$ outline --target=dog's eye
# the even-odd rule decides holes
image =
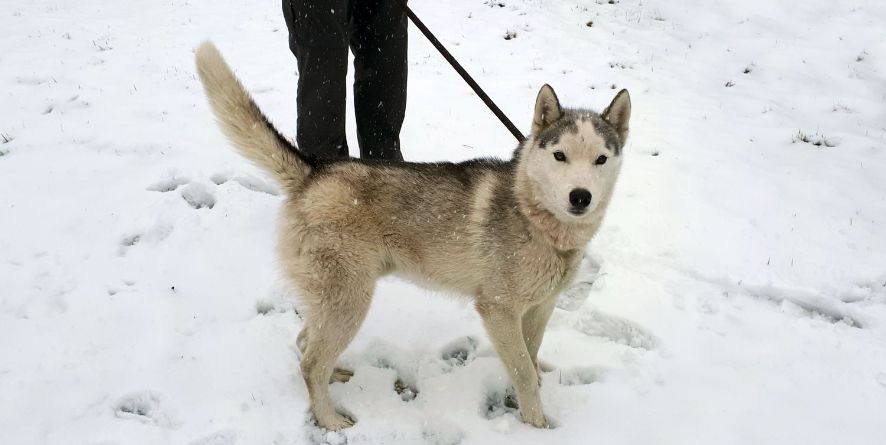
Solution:
[[[595,161],[596,166],[597,165],[601,165],[605,164],[608,158],[604,155],[600,155]]]
[[[566,161],[566,157],[565,155],[562,151],[558,151],[553,153],[555,159],[560,162],[564,162]]]

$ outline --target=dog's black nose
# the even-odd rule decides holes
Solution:
[[[574,210],[579,211],[579,213],[583,212],[590,204],[592,199],[592,195],[590,191],[582,188],[578,188],[572,190],[569,195],[569,200]]]

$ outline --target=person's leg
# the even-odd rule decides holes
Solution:
[[[346,0],[283,0],[283,10],[289,33],[289,47],[297,59],[298,71],[297,111],[298,115],[296,140],[300,150],[308,154],[324,158],[348,157],[348,149],[345,132],[346,106],[346,82],[348,51],[348,13]]]
[[[399,136],[405,114],[407,74],[407,16],[397,0],[354,0],[350,44],[355,57],[354,102],[361,158],[402,160]]]

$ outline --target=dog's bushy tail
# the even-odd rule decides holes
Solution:
[[[223,132],[242,155],[271,173],[283,186],[298,188],[311,171],[310,165],[296,147],[280,134],[264,115],[229,67],[216,47],[210,42],[205,42],[196,50],[196,64],[199,75],[212,109]]]

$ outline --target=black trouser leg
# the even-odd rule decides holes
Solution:
[[[297,60],[299,75],[298,80],[297,103],[298,116],[296,138],[300,151],[322,158],[339,158],[349,156],[345,133],[346,105],[346,80],[348,56],[347,38],[348,13],[346,0],[283,0],[283,10],[289,32],[290,48]]]
[[[297,106],[298,114],[296,140],[301,151],[322,158],[341,158],[349,155],[345,132],[346,106],[346,80],[348,53],[348,48],[299,47],[296,52],[299,74],[297,96]]]
[[[355,56],[354,102],[361,158],[402,160],[399,137],[405,114],[406,102],[407,64],[407,18],[403,9],[396,0],[354,0],[352,15],[353,26],[350,41],[351,48]]]

